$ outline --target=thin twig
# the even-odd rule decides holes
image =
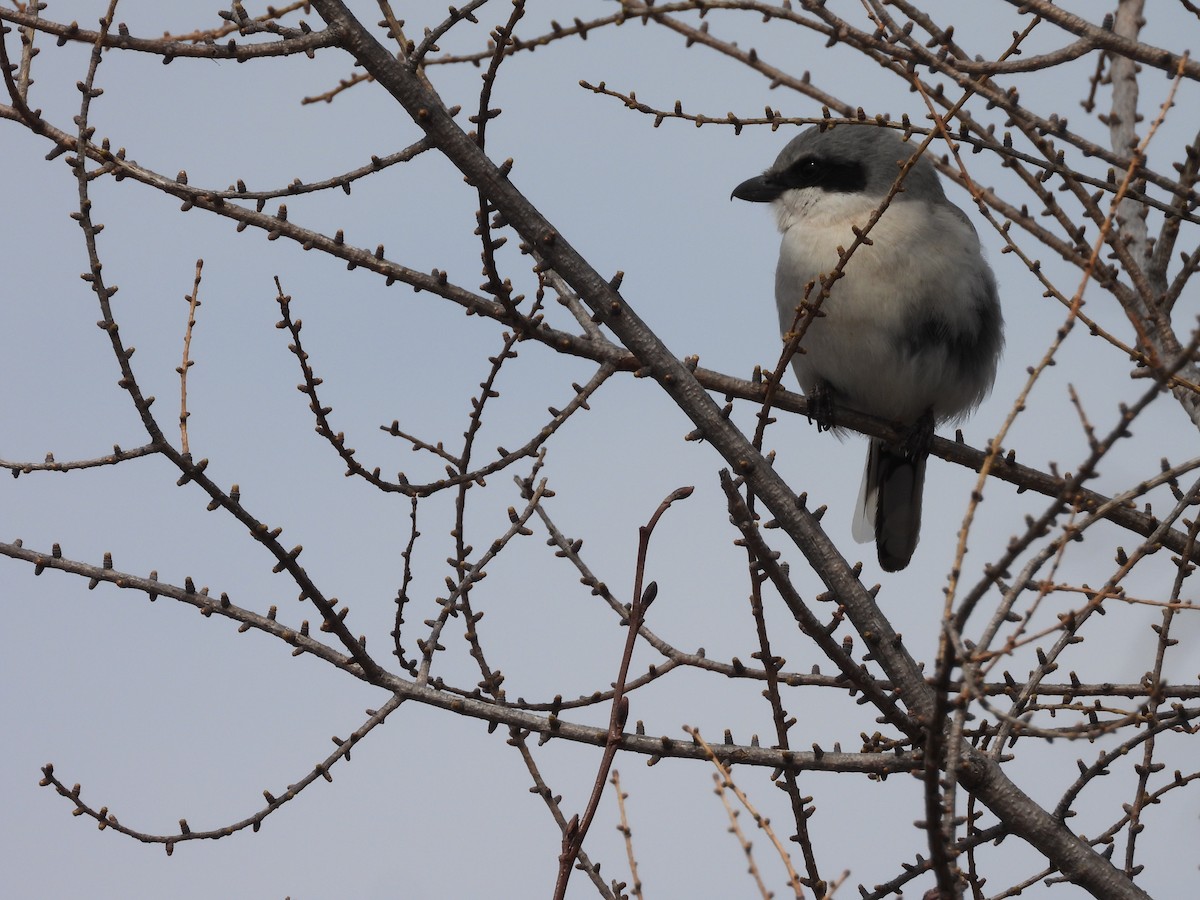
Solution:
[[[629,702],[625,695],[625,685],[638,633],[648,609],[657,594],[657,583],[651,582],[643,588],[645,570],[650,538],[659,520],[674,502],[688,498],[693,492],[693,487],[684,487],[675,490],[661,503],[646,525],[640,526],[634,588],[627,618],[627,638],[614,688],[607,738],[603,755],[589,801],[582,817],[574,815],[564,831],[554,896],[555,900],[563,900],[574,862],[594,818],[607,777],[623,738],[623,730],[629,714]]]
[[[643,899],[642,886],[632,840],[632,830],[629,824],[625,802],[628,796],[621,788],[619,772],[614,769],[612,773],[611,780],[617,800],[620,821],[618,828],[624,839],[631,876],[631,889],[635,897],[639,900]]]
[[[718,772],[723,787],[731,790],[746,810],[750,813],[756,824],[768,837],[784,865],[788,874],[789,884],[798,900],[804,897],[801,879],[792,864],[790,856],[770,825],[770,820],[760,814],[750,801],[748,796],[734,782],[728,768],[722,764],[710,746],[703,738],[698,729],[685,725],[684,729],[704,751]],[[823,884],[819,891],[822,896],[827,892]]]
[[[179,422],[181,434],[181,451],[185,456],[190,453],[187,427],[190,414],[187,408],[187,377],[189,369],[195,363],[190,358],[190,348],[195,322],[196,310],[200,304],[198,297],[203,260],[197,259],[192,293],[184,299],[189,303],[188,319],[185,331],[181,366],[176,370],[180,378],[180,392],[181,396]]]

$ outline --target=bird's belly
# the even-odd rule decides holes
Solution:
[[[952,325],[971,311],[961,302],[971,291],[952,273],[925,262],[920,280],[913,276],[912,246],[906,241],[888,241],[887,229],[872,231],[873,244],[859,246],[821,305],[821,314],[809,325],[792,365],[806,394],[822,383],[833,389],[837,400],[855,409],[897,422],[911,423],[930,410],[939,421],[954,418],[979,401],[980,385],[976,378],[966,378],[946,348],[933,343],[917,349],[907,339],[914,319],[934,311]],[[838,260],[837,247],[850,244],[828,230],[813,230],[798,240],[784,239],[777,275],[777,296],[782,332],[792,331],[796,309],[804,298],[804,285],[833,269]],[[810,293],[810,304],[820,296],[819,280]]]
[[[941,367],[935,363],[934,368],[916,366],[888,336],[889,332],[876,323],[839,315],[837,310],[827,309],[827,316],[813,322],[800,345],[802,349],[793,359],[793,367],[803,390],[810,394],[819,383],[831,387],[839,401],[857,410],[895,421],[909,423],[915,421],[926,411],[938,405],[940,386],[945,382]],[[837,301],[826,301],[829,306],[835,306]]]

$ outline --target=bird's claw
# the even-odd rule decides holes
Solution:
[[[826,384],[818,384],[807,395],[807,418],[816,425],[819,431],[829,431],[835,427],[835,405],[832,390]]]
[[[917,459],[928,455],[934,432],[934,421],[931,411],[926,411],[917,421],[903,429],[903,435],[898,445],[900,452],[909,459]]]

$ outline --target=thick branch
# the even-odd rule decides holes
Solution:
[[[340,0],[314,0],[314,5],[328,24],[343,31],[345,48],[390,92],[472,184],[479,186],[504,217],[549,262],[636,357],[755,493],[802,551],[815,572],[840,601],[874,656],[899,688],[900,696],[916,715],[928,718],[934,700],[921,672],[885,616],[811,513],[801,507],[788,486],[738,429],[731,424],[688,369],[667,348],[609,283],[601,277],[459,128],[420,77],[399,64],[350,13]],[[1098,897],[1146,897],[1144,893],[1008,780],[997,764],[972,750],[964,750],[962,783],[975,792],[1006,824],[1045,853],[1057,866]]]

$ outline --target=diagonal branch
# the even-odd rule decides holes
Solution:
[[[812,515],[798,504],[793,493],[752,444],[727,420],[684,363],[678,360],[607,281],[599,275],[462,131],[423,82],[393,58],[339,0],[314,0],[314,6],[330,27],[340,29],[344,48],[398,101],[472,184],[479,186],[508,223],[542,254],[631,352],[759,498],[802,551],[815,572],[847,609],[847,614],[914,714],[925,717],[931,715],[934,700],[919,668],[867,589]],[[972,749],[964,750],[960,780],[1018,834],[1042,850],[1059,869],[1073,877],[1096,896],[1130,898],[1147,896],[1120,872],[1018,789],[992,761]]]

